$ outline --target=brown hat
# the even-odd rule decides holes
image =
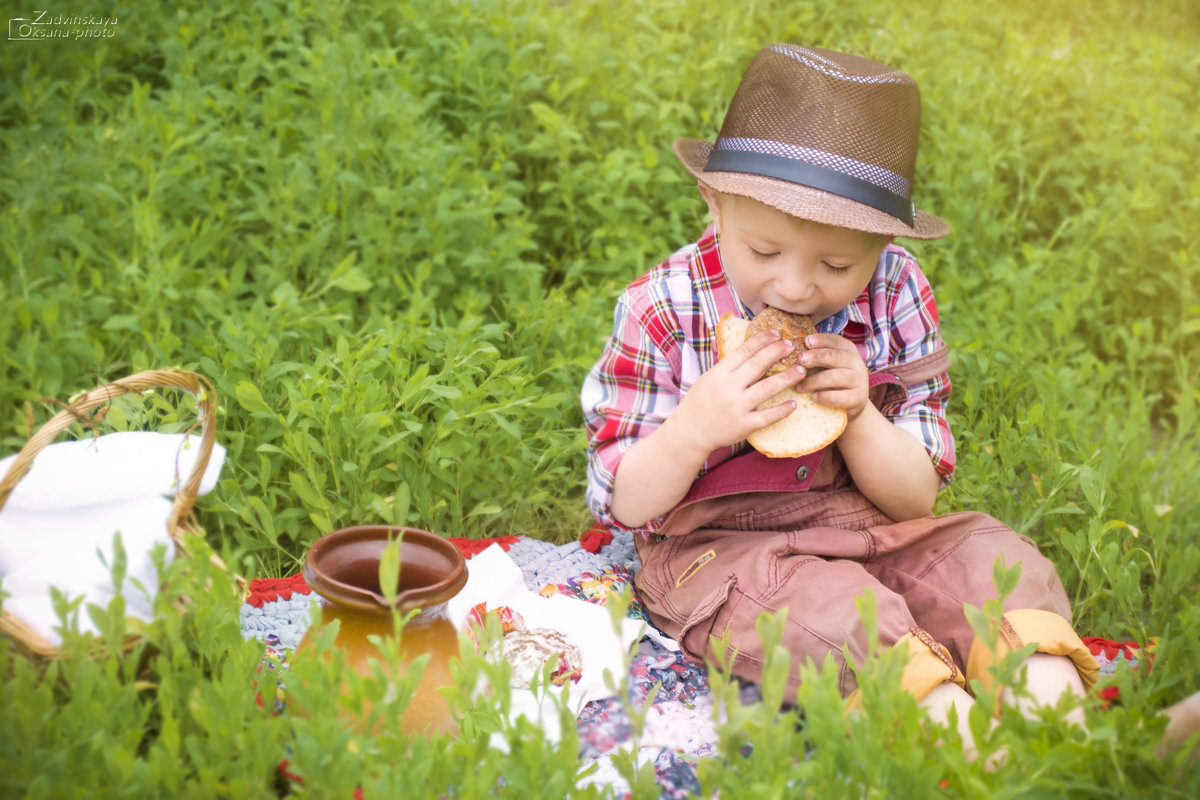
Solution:
[[[681,137],[674,144],[675,153],[688,171],[718,192],[749,197],[794,216],[831,225],[875,233],[931,240],[948,234],[951,226],[939,217],[917,210],[911,198],[920,126],[920,100],[918,87],[909,75],[866,58],[814,48],[777,43],[763,48],[750,64],[734,96],[715,144]]]

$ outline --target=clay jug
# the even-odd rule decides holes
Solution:
[[[436,688],[452,684],[449,661],[459,655],[457,631],[445,613],[445,603],[459,592],[468,580],[465,560],[453,543],[431,532],[412,528],[375,525],[340,529],[318,539],[309,549],[303,573],[305,581],[321,598],[321,626],[337,619],[341,624],[333,646],[345,654],[347,667],[362,675],[371,674],[370,660],[384,662],[379,649],[367,639],[372,633],[388,639],[394,636],[393,616],[382,593],[379,578],[380,557],[390,540],[399,539],[401,570],[395,606],[403,614],[414,610],[418,613],[404,624],[400,636],[401,666],[405,667],[415,658],[427,652],[431,656],[412,699],[398,724],[405,732],[424,733],[436,730],[457,731],[447,703]],[[298,644],[298,651],[310,645],[311,629]],[[371,712],[363,708],[363,720]]]

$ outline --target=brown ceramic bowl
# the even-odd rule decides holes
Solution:
[[[309,548],[303,573],[305,582],[316,592],[330,602],[363,612],[378,613],[387,609],[388,605],[382,594],[378,575],[381,556],[389,541],[400,540],[401,573],[395,607],[402,612],[424,608],[447,601],[458,593],[468,580],[464,557],[453,544],[439,535],[419,529],[382,525],[370,525],[345,528],[323,535]]]

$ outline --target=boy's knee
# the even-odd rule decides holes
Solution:
[[[994,645],[978,639],[971,646],[966,668],[967,680],[979,681],[984,687],[991,687],[994,683],[992,668],[1003,656],[1028,644],[1036,644],[1036,652],[1069,658],[1086,690],[1090,689],[1098,680],[1099,668],[1094,657],[1064,616],[1044,610],[1028,608],[1011,611],[1005,614]]]

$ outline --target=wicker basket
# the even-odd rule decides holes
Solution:
[[[177,493],[167,523],[169,533],[179,552],[186,552],[189,538],[200,544],[203,539],[192,512],[202,478],[212,453],[216,432],[217,396],[206,377],[176,369],[158,369],[141,372],[94,389],[78,397],[37,430],[29,439],[0,483],[0,509],[31,466],[36,455],[75,421],[88,422],[88,414],[125,394],[140,394],[146,390],[158,388],[175,388],[195,395],[201,433],[201,441],[193,472]],[[0,634],[14,643],[13,651],[37,662],[47,662],[60,656],[59,649],[5,608],[0,618]],[[142,638],[140,634],[127,633],[122,644],[123,651],[128,652],[137,646]],[[220,565],[219,559],[213,553],[212,558]]]

